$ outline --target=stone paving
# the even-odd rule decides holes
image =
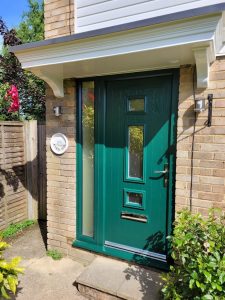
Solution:
[[[11,241],[12,247],[5,251],[5,255],[6,259],[17,256],[21,256],[23,260],[22,260],[21,265],[25,267],[25,274],[19,276],[19,281],[20,281],[17,294],[13,299],[20,300],[74,300],[82,300],[87,299],[80,295],[74,283],[76,279],[83,271],[85,267],[80,263],[68,258],[64,258],[58,261],[54,261],[51,257],[47,257],[45,246],[39,226],[35,226],[28,230],[22,235]]]
[[[148,269],[122,261],[100,256],[97,256],[91,264],[87,266],[82,263],[66,257],[58,261],[54,261],[51,257],[46,256],[46,250],[44,242],[47,237],[37,224],[10,242],[12,247],[6,250],[5,255],[7,259],[17,256],[22,256],[22,261],[21,265],[25,267],[25,274],[19,276],[19,283],[17,295],[11,299],[22,300],[83,300],[87,299],[100,300],[112,300],[116,299],[139,300],[156,300],[160,299],[159,292],[162,286],[159,271],[152,269]]]
[[[78,287],[82,294],[91,298],[99,300],[112,300],[116,299],[137,300],[160,300],[160,290],[162,287],[162,281],[160,277],[161,272],[154,269],[146,269],[140,266],[109,258],[99,256],[85,269],[77,279]],[[97,292],[101,290],[101,293]]]

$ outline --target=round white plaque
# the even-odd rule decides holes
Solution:
[[[55,133],[51,138],[51,144],[50,142],[51,149],[54,153],[59,155],[64,154],[68,147],[68,141],[67,137],[63,134],[59,133]]]

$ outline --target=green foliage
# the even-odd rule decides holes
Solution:
[[[44,25],[43,16],[44,12],[43,7],[43,0],[41,3],[35,0],[28,0],[29,8],[28,12],[24,13],[22,22],[18,29],[19,33],[18,33],[13,29],[9,30],[2,19],[0,17],[0,34],[3,38],[3,42],[4,46],[2,54],[0,56],[0,82],[5,84],[14,85],[17,87],[19,93],[20,107],[20,114],[13,116],[13,120],[17,119],[21,120],[25,119],[27,120],[34,119],[43,120],[45,117],[45,83],[33,74],[30,72],[23,70],[20,63],[14,54],[8,51],[8,46],[13,46],[21,44],[21,42],[27,42],[36,41],[44,38]],[[21,40],[17,37],[20,36]]]
[[[204,219],[200,214],[193,215],[187,210],[180,212],[175,223],[174,234],[170,239],[172,247],[172,256],[175,262],[175,266],[171,266],[169,274],[162,275],[166,283],[162,291],[165,299],[172,299],[177,300],[182,299],[186,300],[190,299],[195,300],[216,300],[225,299],[224,290],[225,292],[225,225],[224,218],[219,210],[210,210],[208,218]]]
[[[61,254],[58,250],[54,249],[49,249],[51,250],[47,250],[47,253],[46,251],[47,256],[52,257],[53,260],[58,260],[62,259],[63,256],[62,253]]]
[[[33,220],[25,220],[25,221],[15,224],[13,224],[9,225],[6,229],[2,231],[2,234],[1,232],[3,238],[8,238],[15,235],[19,232],[20,232],[24,229],[30,226],[35,224],[37,222]]]
[[[94,107],[93,103],[91,103],[87,105],[85,103],[83,106],[83,110],[82,123],[84,127],[92,130],[91,133],[94,133],[92,132],[94,129]]]
[[[22,43],[26,43],[31,42],[42,40],[44,39],[44,5],[43,1],[32,0],[28,0],[28,7],[29,7],[28,11],[23,13],[22,20],[17,30],[17,35],[22,42]]]
[[[17,113],[14,117],[11,113],[10,118],[6,117],[5,120],[18,120],[27,119],[25,120],[36,119],[41,120],[45,118],[45,83],[30,72],[23,70],[22,69],[20,64],[16,57],[11,53],[8,52],[5,46],[4,52],[0,58],[0,82],[2,82],[1,86],[8,86],[15,85],[17,88],[19,93],[20,107],[20,114]],[[0,101],[5,101],[4,100],[4,93],[3,88],[0,87]],[[0,105],[3,103],[1,102]]]
[[[3,252],[6,248],[10,247],[9,246],[6,242],[2,241],[2,237],[0,237],[0,294],[3,298],[8,299],[10,299],[9,294],[10,291],[14,294],[16,293],[16,289],[18,284],[18,274],[23,273],[24,269],[18,266],[21,260],[21,258],[20,257],[16,257],[14,258],[9,262],[6,261],[3,256]]]
[[[5,101],[5,96],[10,87],[10,85],[6,83],[7,84],[0,83],[0,121],[8,120],[7,119],[7,118],[6,114],[8,110],[8,104],[6,100]]]
[[[16,100],[18,104],[16,111],[11,111],[10,108],[11,105],[14,100],[8,94],[12,87],[9,83],[0,83],[0,121],[6,121],[10,120],[12,121],[16,121],[20,120],[19,108],[19,99],[17,98],[18,100]],[[18,93],[17,96],[18,98]]]

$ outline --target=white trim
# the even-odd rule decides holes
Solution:
[[[207,47],[200,47],[202,48],[197,48],[193,49],[194,54],[196,63],[197,77],[197,88],[207,88],[208,86],[209,68],[210,61],[209,58],[209,48]]]
[[[63,76],[62,70],[62,66],[51,66],[51,68],[46,68],[44,69],[40,68],[36,68],[33,71],[34,74],[43,80],[48,83],[48,84],[52,89],[54,93],[55,97],[59,98],[63,98],[64,96]]]
[[[164,48],[199,42],[204,42],[213,40],[214,33],[221,16],[222,15],[218,14],[214,16],[180,22],[169,23],[162,26],[152,26],[145,28],[134,30],[103,36],[70,42],[70,43],[52,45],[29,50],[28,51],[24,50],[16,52],[16,54],[19,58],[24,68],[29,68],[41,66],[71,62],[120,55],[142,51],[159,49]]]
[[[63,80],[69,74],[73,76],[83,77],[93,75],[113,74],[114,72],[121,73],[131,72],[132,70],[155,69],[159,69],[166,65],[171,68],[174,65],[194,63],[194,59],[197,65],[198,87],[207,87],[208,83],[208,73],[209,63],[215,60],[216,54],[221,52],[223,44],[223,30],[222,13],[217,13],[211,15],[158,25],[151,26],[105,35],[45,46],[24,50],[17,50],[15,53],[19,59],[23,68],[28,69],[36,74],[47,82],[52,88],[56,97],[63,97]],[[143,64],[143,54],[147,60],[157,54],[158,64]],[[177,50],[181,59],[186,51],[186,58],[180,60],[173,56]],[[93,62],[101,65],[95,74],[96,65]],[[121,64],[121,68],[115,68],[116,64]],[[67,72],[71,67],[75,70],[72,72]],[[74,71],[78,69],[82,71],[78,74]],[[177,63],[171,63],[176,59]],[[106,68],[111,62],[111,66]],[[142,57],[142,64],[140,57]]]

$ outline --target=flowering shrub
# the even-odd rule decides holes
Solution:
[[[3,84],[0,84],[0,120],[19,120],[19,106],[20,108],[19,100],[19,96],[17,88],[15,85],[11,85],[11,86],[7,83]]]
[[[8,46],[13,46],[21,44],[21,42],[18,37],[15,30],[9,30],[3,21],[0,16],[0,35],[3,39],[3,45],[4,45],[2,54],[0,54],[0,118],[2,120],[19,120],[18,107],[18,101],[12,100],[13,104],[9,113],[5,106],[9,103],[4,101],[5,93],[13,85],[15,85],[19,92],[20,98],[20,106],[19,108],[21,117],[26,120],[35,119],[41,120],[45,118],[45,83],[30,72],[23,70],[20,63],[16,57],[13,53],[9,52]],[[2,83],[8,83],[10,86],[5,90],[5,84],[1,84]],[[11,91],[13,95],[9,95],[9,101],[11,96],[15,96],[15,92]],[[2,116],[2,111],[4,112]]]
[[[8,110],[8,112],[15,112],[19,111],[19,98],[18,91],[16,87],[17,86],[12,85],[10,89],[7,92],[6,96],[5,96],[7,101],[11,102],[10,106]]]

